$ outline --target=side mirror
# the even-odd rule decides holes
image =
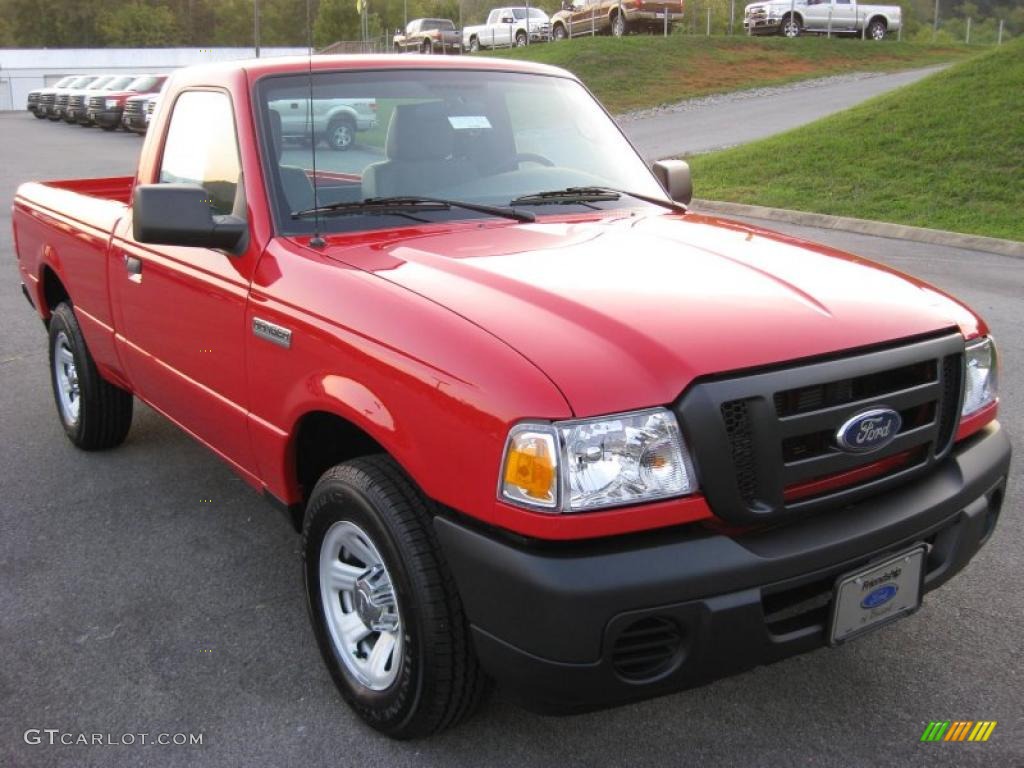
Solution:
[[[247,225],[243,219],[232,215],[216,215],[211,211],[209,194],[202,186],[191,184],[150,184],[136,186],[133,198],[133,236],[136,241],[142,243],[199,247],[221,249],[236,253],[244,247]]]
[[[691,173],[687,162],[679,160],[664,160],[653,163],[652,169],[659,182],[673,200],[686,205],[692,201],[693,191]]]

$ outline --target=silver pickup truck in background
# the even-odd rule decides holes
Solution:
[[[483,48],[522,47],[531,42],[544,42],[549,40],[551,35],[551,23],[547,13],[537,7],[500,7],[491,10],[485,24],[468,26],[463,29],[463,50],[477,51]]]
[[[357,133],[369,130],[377,125],[377,105],[375,99],[339,99],[316,99],[314,121],[317,140],[326,142],[332,149],[344,151],[352,148]],[[270,108],[281,115],[282,138],[286,140],[303,140],[309,138],[309,98],[275,100],[270,103]]]
[[[744,16],[744,29],[750,34],[781,34],[792,39],[804,33],[858,34],[876,40],[881,40],[889,33],[897,33],[901,24],[901,8],[897,5],[879,5],[859,3],[854,0],[771,0],[746,5]]]

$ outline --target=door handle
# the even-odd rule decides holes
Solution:
[[[141,259],[125,254],[124,257],[124,265],[127,272],[131,275],[141,275],[143,263],[142,263]]]

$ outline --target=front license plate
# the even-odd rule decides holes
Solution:
[[[834,594],[831,627],[829,642],[834,645],[913,612],[920,608],[926,551],[926,545],[921,545],[861,570],[842,576],[837,580]]]

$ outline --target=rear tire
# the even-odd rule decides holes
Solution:
[[[379,455],[348,461],[327,471],[313,490],[306,510],[303,538],[303,569],[311,620],[322,657],[343,698],[368,725],[395,739],[421,738],[453,726],[468,717],[478,706],[489,686],[477,660],[457,589],[442,555],[433,529],[431,504],[391,458]],[[375,663],[374,649],[383,641],[384,651]]]
[[[479,52],[481,47],[478,37],[475,36],[471,38],[469,48],[470,52]]]
[[[327,141],[331,148],[337,151],[347,151],[354,145],[357,129],[355,122],[350,118],[344,117],[335,119],[329,124],[326,135]]]
[[[528,44],[527,35],[525,31],[520,31],[516,33],[515,40],[515,47],[524,47]]]
[[[420,48],[420,52],[425,55],[432,54],[433,50],[432,44],[430,40],[424,39],[421,44]]]
[[[887,29],[885,24],[883,21],[876,19],[869,24],[867,31],[867,37],[874,40],[883,40],[885,37]]]
[[[115,447],[124,441],[131,426],[133,407],[132,394],[103,379],[99,374],[86,344],[72,306],[62,302],[52,314],[49,325],[49,352],[51,379],[57,411],[67,436],[75,446],[84,450],[105,450]]]

